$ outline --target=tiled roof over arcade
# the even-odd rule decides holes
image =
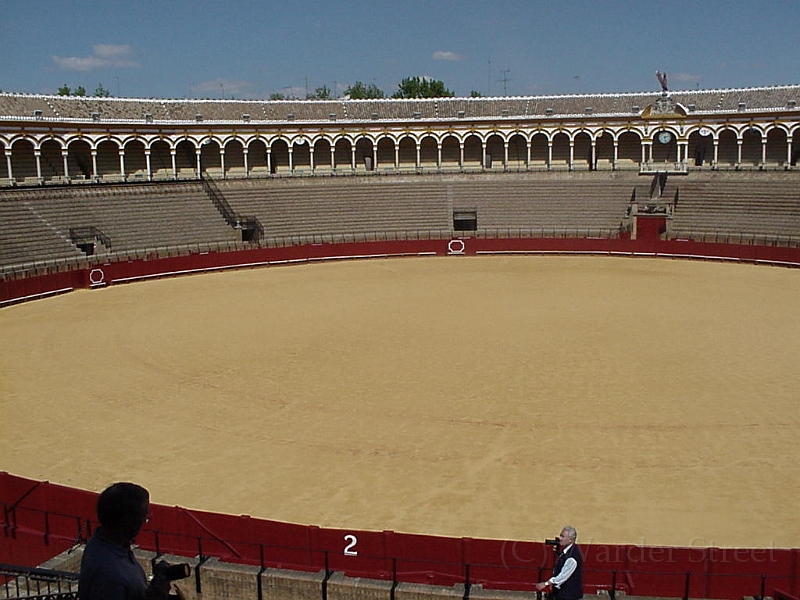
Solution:
[[[286,100],[280,101],[96,98],[0,93],[0,119],[17,120],[89,121],[94,120],[112,121],[195,122],[199,120],[219,122],[322,122],[341,121],[354,122],[436,120],[571,117],[593,115],[629,117],[640,113],[660,97],[660,93],[641,92],[635,93],[514,97],[450,98],[407,100],[388,99],[374,100]],[[800,85],[710,90],[670,91],[669,96],[689,113],[707,114],[794,110],[800,97]]]

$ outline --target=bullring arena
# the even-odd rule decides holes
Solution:
[[[725,570],[710,548],[745,548],[749,558],[726,568],[753,578],[741,594],[798,593],[797,368],[799,324],[792,318],[800,286],[794,266],[800,266],[800,189],[794,164],[800,136],[795,86],[779,88],[638,95],[432,102],[226,103],[87,100],[0,95],[14,115],[1,118],[8,188],[0,191],[3,214],[2,346],[3,423],[3,469],[16,476],[66,487],[66,492],[16,482],[4,492],[4,557],[48,557],[69,546],[69,534],[59,531],[54,547],[9,542],[9,531],[48,539],[67,506],[84,516],[89,496],[114,480],[131,479],[148,486],[156,503],[219,515],[241,515],[368,536],[388,531],[424,536],[541,542],[570,521],[587,547],[669,547],[703,565],[705,578]],[[655,596],[737,597],[731,583],[677,584],[685,565],[676,560]],[[609,587],[634,594],[647,569],[633,565],[628,550],[627,583]],[[753,551],[771,551],[770,588]],[[598,558],[592,592],[609,589]],[[351,574],[386,578],[386,570],[361,566]],[[32,511],[49,515],[44,533],[37,517],[22,517],[27,501]],[[484,586],[520,589],[486,575]]]
[[[794,271],[751,266],[591,257],[449,257],[349,262],[202,275],[71,294],[10,309],[3,316],[3,346],[16,351],[3,357],[6,423],[15,423],[3,433],[5,466],[13,472],[97,491],[119,477],[145,483],[160,503],[323,526],[507,539],[545,539],[564,521],[579,522],[584,542],[784,547],[796,544],[800,530],[794,499],[798,495],[795,398],[800,324],[786,317],[796,305],[800,282]]]

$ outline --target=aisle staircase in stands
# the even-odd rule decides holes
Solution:
[[[206,174],[202,174],[201,181],[204,189],[209,198],[229,225],[242,232],[242,242],[257,242],[264,237],[264,229],[257,216],[244,216],[235,212],[212,178]]]

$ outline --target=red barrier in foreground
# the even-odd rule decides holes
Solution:
[[[541,542],[453,538],[415,534],[320,528],[238,516],[217,514],[153,504],[153,519],[137,540],[142,549],[186,556],[216,557],[226,561],[259,566],[318,572],[326,568],[357,577],[450,586],[459,583],[482,584],[485,588],[532,591],[534,583],[548,576],[553,563],[552,548]],[[622,590],[632,595],[695,598],[731,598],[771,595],[776,588],[797,595],[800,569],[800,549],[740,549],[659,547],[583,544],[585,559],[585,586],[588,592]],[[94,512],[96,494],[45,482],[39,482],[0,472],[0,503],[2,507],[0,563],[34,566],[86,539],[96,526]]]

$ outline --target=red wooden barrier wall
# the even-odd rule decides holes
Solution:
[[[472,255],[486,253],[565,253],[671,257],[755,262],[800,267],[800,248],[700,243],[689,241],[632,240],[622,239],[512,238],[506,239],[460,238],[455,240],[417,240],[339,244],[321,244],[280,248],[265,248],[224,253],[207,253],[157,259],[109,263],[78,271],[51,274],[17,280],[0,280],[0,306],[79,288],[99,287],[151,278],[195,273],[230,268],[242,268],[299,262],[370,257],[461,254]]]
[[[153,518],[136,540],[143,549],[189,556],[213,556],[228,561],[269,567],[316,571],[326,568],[352,576],[450,586],[467,581],[487,588],[532,591],[534,583],[548,575],[553,562],[551,547],[539,542],[453,538],[391,532],[330,529],[157,505],[152,505]],[[770,595],[776,588],[797,595],[800,569],[800,549],[737,549],[657,547],[622,545],[584,545],[586,591],[618,589],[633,595],[670,597],[723,598]],[[0,472],[0,503],[3,509],[0,563],[34,566],[87,538],[96,526],[94,509],[97,494],[45,482],[38,482]]]

